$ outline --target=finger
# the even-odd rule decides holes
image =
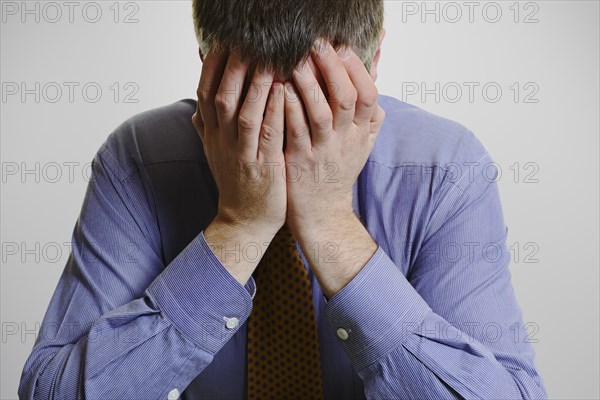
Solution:
[[[192,117],[192,122],[196,130],[200,137],[203,144],[204,146],[205,142],[205,127],[202,115],[200,108],[200,103],[201,102],[197,101],[196,109],[195,112]]]
[[[226,135],[225,139],[234,140],[237,138],[237,123],[238,115],[242,102],[242,91],[248,67],[247,63],[243,62],[238,54],[233,53],[229,56],[215,99],[215,104],[219,126],[221,129],[222,134]]]
[[[286,142],[286,153],[291,152],[305,152],[311,150],[311,141],[309,123],[308,123],[301,98],[293,83],[287,82],[285,85],[285,104]]]
[[[382,125],[384,121],[385,117],[385,111],[377,104],[375,112],[371,121],[370,122],[370,130],[369,139],[371,143],[374,143]]]
[[[324,143],[331,138],[333,116],[330,107],[326,102],[324,93],[319,84],[315,75],[306,62],[295,69],[292,76],[296,88],[299,93],[308,116],[310,128],[310,132],[313,145],[317,146]]]
[[[353,123],[357,93],[352,81],[349,76],[343,63],[337,53],[328,41],[319,41],[312,49],[312,54],[318,68],[323,76],[329,94],[328,101],[333,114],[333,129],[336,131],[342,131]]]
[[[254,73],[238,117],[238,138],[241,151],[245,153],[248,157],[257,155],[261,126],[263,120],[263,116],[273,81],[273,74],[265,70],[261,70],[257,68]]]
[[[344,54],[340,55],[340,58],[345,67],[352,82],[357,91],[357,99],[355,107],[354,121],[357,125],[369,123],[372,119],[377,110],[378,102],[378,91],[372,78],[360,58],[352,51],[348,49]]]
[[[214,131],[218,126],[218,121],[214,103],[214,99],[218,89],[228,56],[224,52],[216,53],[210,51],[203,60],[201,75],[197,92],[198,101],[195,121],[199,123],[201,119],[203,127],[208,130]]]
[[[282,152],[283,145],[284,117],[284,107],[285,103],[283,85],[279,82],[274,82],[271,88],[260,133],[258,152],[263,157],[256,155],[260,159],[270,159],[274,155]]]

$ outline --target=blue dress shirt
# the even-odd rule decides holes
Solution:
[[[544,383],[535,366],[534,354],[511,281],[510,258],[497,184],[497,171],[488,153],[472,133],[463,126],[382,94],[378,101],[387,114],[373,150],[354,187],[354,209],[379,248],[352,282],[327,301],[307,262],[318,324],[325,399],[512,399],[547,398]],[[72,237],[72,251],[45,315],[37,341],[23,369],[18,395],[23,399],[241,399],[246,397],[246,323],[257,288],[252,277],[244,287],[225,269],[206,242],[202,232],[216,214],[218,193],[191,118],[197,102],[188,99],[135,115],[114,129],[93,159],[91,178]]]

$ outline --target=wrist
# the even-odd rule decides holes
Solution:
[[[226,231],[228,231],[238,235],[246,236],[250,238],[255,238],[266,239],[270,242],[283,225],[284,221],[268,221],[264,220],[240,217],[230,212],[219,209],[219,210],[212,223]]]
[[[357,231],[357,224],[361,225],[360,228],[365,229],[354,214],[344,213],[339,213],[318,219],[306,219],[293,226],[289,225],[295,238],[303,248],[319,248],[325,252],[332,248],[338,249],[345,247],[344,242]]]
[[[293,231],[321,286],[323,292],[328,300],[348,284],[360,271],[377,250],[378,246],[358,217],[353,213],[341,213],[338,218],[324,219],[319,225],[309,222],[303,223],[301,228],[296,232]]]
[[[326,208],[313,207],[312,211],[305,214],[293,216],[293,215],[288,216],[288,223],[294,235],[303,236],[317,230],[322,232],[337,231],[343,230],[348,226],[360,221],[351,206],[330,206]]]
[[[230,274],[242,285],[246,284],[272,240],[275,234],[258,229],[251,229],[246,225],[229,222],[216,217],[204,230],[204,236],[207,243],[216,257]]]

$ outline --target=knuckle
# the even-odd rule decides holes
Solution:
[[[377,90],[373,89],[368,91],[364,96],[360,98],[360,105],[363,107],[370,108],[374,107],[377,103],[378,98],[378,94]]]
[[[339,104],[340,108],[344,111],[353,111],[355,108],[357,100],[357,94],[356,90],[352,90],[352,91],[345,95],[342,99]]]
[[[261,139],[259,142],[259,148],[261,153],[268,157],[274,155],[278,150],[281,151],[281,148],[277,149],[275,145],[277,142],[277,137],[279,134],[276,130],[271,127],[267,125],[263,125],[261,132]]]
[[[274,129],[268,125],[264,124],[263,123],[261,131],[261,135],[263,143],[268,144],[269,144],[273,143],[276,139],[278,135],[278,132]]]
[[[202,103],[207,104],[209,103],[211,98],[216,94],[216,92],[213,87],[209,84],[204,83],[206,84],[199,84],[199,85],[196,92],[198,100]]]
[[[196,112],[192,117],[192,121],[193,125],[195,128],[197,133],[204,143],[204,138],[205,128],[203,123],[201,119],[201,116],[200,118]]]
[[[198,114],[198,112],[197,112],[193,114],[192,118],[192,122],[194,126],[198,129],[203,127],[203,123],[202,120]]]
[[[290,134],[292,138],[297,139],[301,139],[310,134],[310,129],[306,126],[301,126],[303,127],[298,127],[289,131]]]
[[[230,56],[227,63],[225,67],[225,72],[228,73],[237,73],[243,66],[242,60],[236,55],[231,55],[233,56]]]
[[[259,142],[259,149],[260,153],[261,153],[268,158],[274,154],[274,150],[270,143],[264,140],[263,140]]]
[[[327,113],[328,114],[324,113],[318,115],[314,117],[313,123],[315,127],[316,128],[320,130],[325,130],[330,128],[332,124],[332,116]]]
[[[204,88],[199,88],[197,91],[197,95],[198,101],[202,104],[208,104],[210,101],[211,96],[208,90]]]
[[[376,115],[376,120],[380,123],[382,123],[384,121],[386,114],[382,107],[378,107]]]
[[[222,94],[217,94],[214,101],[215,108],[216,108],[218,112],[225,113],[231,113],[234,109],[234,104],[228,101],[226,96],[220,95]]]
[[[256,127],[258,124],[256,120],[249,116],[248,115],[240,114],[238,118],[238,126],[241,131],[253,131]]]

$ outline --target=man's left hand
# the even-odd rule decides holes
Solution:
[[[286,143],[285,155],[287,171],[288,201],[287,222],[294,231],[300,230],[303,226],[320,225],[329,221],[338,221],[352,213],[352,187],[368,158],[385,115],[377,101],[378,92],[373,80],[358,56],[350,50],[336,52],[328,41],[314,46],[311,57],[322,76],[328,92],[326,96],[308,60],[305,64],[298,67],[293,74],[294,85],[290,82],[286,83],[285,117],[286,121]]]
[[[338,54],[328,41],[314,47],[307,63],[297,68],[293,74],[293,83],[286,83],[285,115],[286,125],[286,145],[285,152],[287,183],[287,222],[303,250],[325,294],[329,298],[341,290],[361,270],[376,251],[377,246],[354,213],[352,204],[353,186],[367,160],[385,116],[384,110],[377,103],[378,93],[372,78],[357,55],[349,49]],[[327,98],[319,82],[321,76],[326,88]]]

